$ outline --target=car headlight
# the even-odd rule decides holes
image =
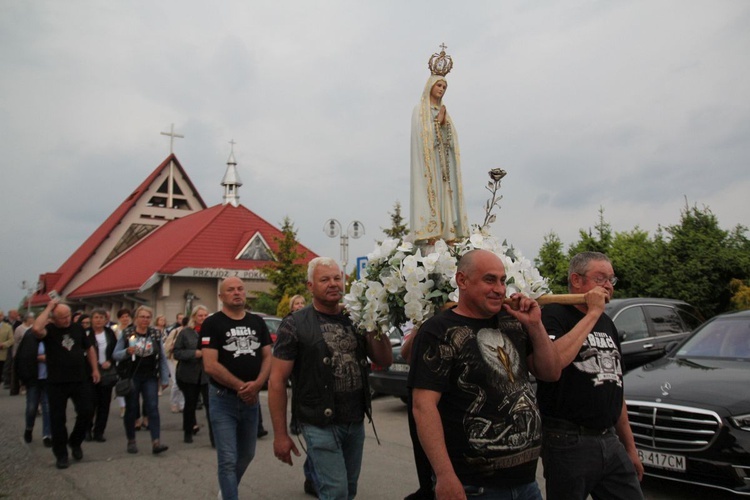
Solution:
[[[741,429],[746,431],[750,431],[750,414],[741,415],[735,416],[730,417],[731,422],[737,427]]]

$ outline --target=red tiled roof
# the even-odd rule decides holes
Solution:
[[[39,291],[33,295],[31,302],[33,306],[46,304],[49,299],[47,293],[53,290],[62,291],[80,270],[98,248],[136,203],[160,173],[173,161],[178,170],[185,178],[196,197],[200,202],[202,209],[207,206],[174,154],[170,154],[114,211],[81,245],[60,267],[55,273],[45,273],[40,276],[41,287]]]
[[[283,232],[243,206],[236,207],[228,204],[215,206],[169,222],[156,230],[124,254],[119,257],[67,296],[75,299],[137,291],[155,274],[173,274],[185,268],[237,269],[242,270],[259,269],[271,263],[267,261],[235,260],[237,254],[257,231],[261,234],[273,252],[279,250],[275,238],[283,238]],[[318,255],[300,244],[298,252],[306,254],[298,263],[305,264]]]

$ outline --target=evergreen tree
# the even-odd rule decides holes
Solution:
[[[282,238],[273,238],[279,247],[276,253],[276,262],[263,268],[263,272],[274,287],[269,293],[270,297],[278,304],[284,296],[304,293],[306,289],[307,271],[304,265],[297,262],[306,255],[297,251],[299,243],[296,238],[297,233],[292,222],[289,217],[285,217],[282,224]]]
[[[396,239],[401,239],[408,234],[409,231],[405,222],[401,214],[401,204],[397,200],[394,205],[394,209],[393,213],[389,212],[391,223],[391,227],[387,229],[383,229],[383,231],[388,237]]]
[[[569,256],[571,257],[581,252],[588,251],[593,251],[608,254],[612,244],[613,238],[612,230],[610,224],[605,221],[604,216],[604,207],[599,207],[599,220],[594,228],[593,235],[591,227],[587,231],[579,230],[580,240],[569,249]]]
[[[539,251],[539,255],[534,259],[535,265],[542,276],[548,279],[550,290],[555,294],[567,293],[567,279],[568,259],[563,252],[563,244],[558,235],[551,231],[549,234],[545,235],[543,244]]]

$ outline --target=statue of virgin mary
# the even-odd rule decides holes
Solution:
[[[425,86],[419,103],[413,111],[411,133],[411,154],[410,229],[416,243],[431,244],[440,239],[450,242],[468,237],[470,233],[462,189],[459,146],[457,132],[442,100],[447,87],[445,76],[452,67],[452,61],[442,48],[441,54],[433,54],[428,65],[432,73]]]

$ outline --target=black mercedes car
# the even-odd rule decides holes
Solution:
[[[641,460],[648,475],[681,482],[699,484],[750,496],[750,310],[719,315],[700,326],[682,343],[662,358],[625,374],[625,394],[629,419]]]

